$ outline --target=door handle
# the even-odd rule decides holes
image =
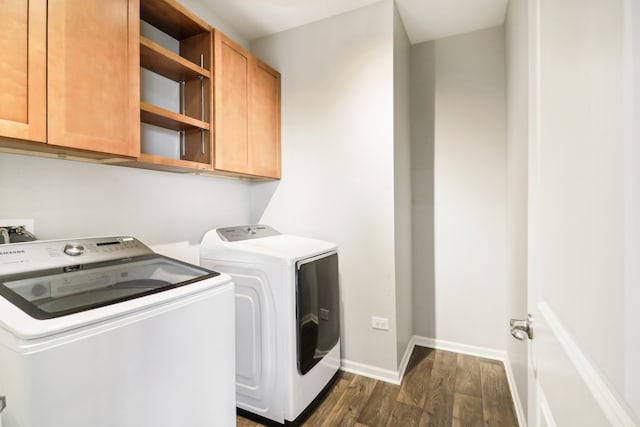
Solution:
[[[528,313],[527,319],[510,319],[510,328],[511,335],[515,338],[519,340],[532,339],[533,335],[532,326],[533,320],[532,316]]]

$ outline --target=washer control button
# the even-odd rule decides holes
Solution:
[[[69,243],[65,245],[64,249],[64,253],[70,256],[79,256],[85,253],[85,248],[83,245],[74,243]]]

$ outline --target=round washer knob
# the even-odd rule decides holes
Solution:
[[[73,243],[69,243],[65,245],[64,249],[64,253],[70,256],[78,256],[84,254],[85,250],[84,246],[77,244]]]

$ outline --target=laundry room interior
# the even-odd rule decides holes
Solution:
[[[495,425],[528,425],[528,343],[511,337],[509,319],[526,319],[528,270],[531,83],[531,17],[535,10],[526,0],[441,1],[389,0],[331,1],[325,7],[292,1],[158,0],[179,5],[280,73],[277,178],[199,168],[172,170],[114,161],[127,155],[91,155],[87,148],[38,148],[39,142],[5,133],[6,112],[0,111],[0,226],[24,220],[38,240],[66,240],[101,236],[133,236],[156,253],[199,266],[205,233],[225,227],[266,225],[279,233],[335,243],[339,261],[340,371],[399,386],[412,367],[410,360],[414,349],[427,348],[499,362],[507,383],[513,421]],[[178,112],[182,107],[180,84],[165,81],[142,68],[139,74],[140,100]],[[640,410],[634,386],[619,381],[610,359],[590,350],[601,377],[612,378],[610,386],[629,420],[636,421]],[[138,144],[153,155],[160,155],[178,137],[143,122]],[[163,45],[163,35],[142,21],[139,34]],[[618,0],[607,24],[615,27],[626,19]],[[103,93],[89,90],[81,95],[97,105],[110,104]],[[213,155],[219,137],[213,122],[207,132]],[[578,0],[570,0],[561,11],[567,14],[582,7]],[[395,423],[387,412],[374,425],[419,425]],[[2,83],[4,72],[0,74],[0,98],[12,82]],[[121,0],[122,4],[134,5],[157,0]],[[627,357],[640,354],[635,345],[627,348]],[[0,71],[10,67],[0,51]],[[623,364],[633,379],[639,369]],[[50,108],[57,100],[50,92],[46,101]],[[461,415],[452,411],[447,426]],[[6,1],[0,9],[16,7]],[[180,152],[178,143],[167,150]],[[19,423],[14,426],[45,427]]]

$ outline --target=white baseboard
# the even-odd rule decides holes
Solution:
[[[402,359],[399,366],[398,374],[399,382],[401,382],[403,378],[415,345],[415,336],[412,336],[406,348]]]
[[[508,355],[508,353],[505,353],[504,365],[508,382],[509,387],[512,397],[515,409],[517,419],[519,427],[527,427],[527,414],[525,414],[521,399],[515,381],[515,379],[511,365]]]
[[[443,340],[424,337],[414,335],[409,342],[397,371],[384,369],[370,365],[351,361],[344,359],[341,362],[341,369],[348,372],[398,385],[400,384],[404,375],[413,350],[416,345],[435,349],[448,351],[495,360],[501,361],[504,365],[511,394],[513,398],[516,412],[516,416],[520,427],[527,427],[526,416],[518,393],[513,374],[506,352],[489,348],[475,346]]]
[[[520,427],[527,427],[526,417],[515,382],[515,379],[509,362],[507,353],[503,351],[482,347],[453,342],[449,341],[418,336],[414,336],[414,340],[415,345],[464,354],[489,359],[501,361],[504,366],[510,390],[512,396],[518,422]]]
[[[410,340],[406,348],[398,370],[397,371],[385,369],[357,362],[342,359],[341,364],[341,369],[344,371],[371,378],[382,381],[391,383],[396,385],[400,385],[415,345],[415,336],[410,339]]]
[[[399,367],[398,371],[385,369],[374,366],[352,361],[346,359],[342,359],[341,364],[341,369],[348,372],[395,384],[400,384],[413,350],[416,345],[426,347],[480,357],[504,362],[507,354],[503,351],[442,340],[418,336],[414,335],[407,346]]]
[[[342,359],[341,364],[341,370],[363,376],[397,385],[401,383],[398,371],[389,370],[357,362]]]
[[[504,362],[506,353],[503,351],[482,347],[453,342],[449,341],[418,336],[414,336],[415,345],[417,345],[442,350],[475,356],[495,360],[499,360]]]

